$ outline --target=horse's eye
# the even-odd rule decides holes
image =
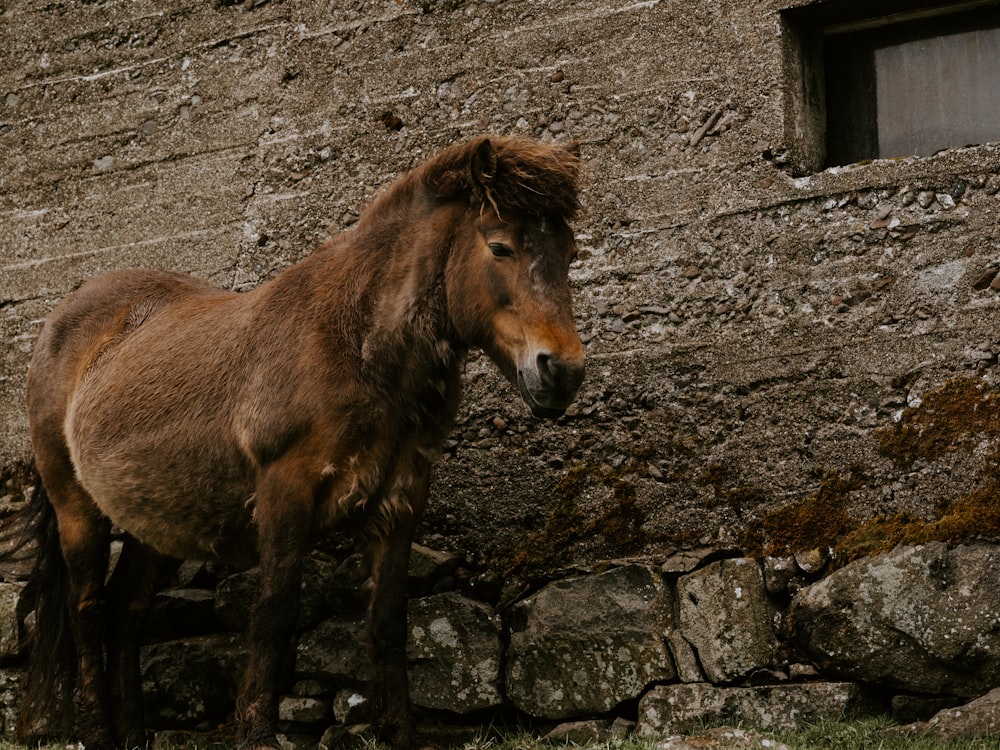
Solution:
[[[514,254],[513,250],[507,245],[503,243],[489,243],[488,247],[493,256],[497,258],[512,257]]]

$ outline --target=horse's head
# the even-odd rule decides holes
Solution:
[[[568,222],[577,209],[576,181],[579,165],[576,154],[566,149],[522,141],[481,139],[467,145],[464,173],[457,181],[466,186],[467,199],[448,264],[446,283],[449,316],[456,331],[466,344],[482,348],[517,389],[534,416],[555,418],[563,414],[575,397],[584,376],[584,354],[573,316],[567,275],[577,247]]]

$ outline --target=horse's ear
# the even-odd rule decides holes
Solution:
[[[484,139],[473,151],[470,161],[470,170],[473,185],[482,191],[495,178],[498,162],[498,157],[489,139]]]

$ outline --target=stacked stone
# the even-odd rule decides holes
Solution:
[[[911,731],[958,734],[989,733],[1000,700],[1000,587],[996,586],[1000,549],[992,544],[954,547],[934,542],[860,560],[818,579],[821,553],[758,561],[707,548],[678,553],[665,561],[616,561],[594,571],[579,571],[501,605],[470,598],[474,588],[456,556],[415,546],[411,565],[408,651],[413,702],[424,720],[469,724],[514,710],[560,737],[603,740],[633,732],[656,736],[693,732],[706,726],[735,723],[766,729],[791,729],[818,721],[892,710],[902,722],[926,720],[936,711],[981,696],[972,711],[944,713],[928,724],[913,724]],[[256,580],[255,570],[225,577],[210,591],[205,567],[184,566],[184,586],[160,594],[142,659],[149,723],[163,732],[215,728],[229,716],[245,656],[240,633]],[[279,706],[289,744],[312,747],[325,732],[327,745],[343,734],[364,731],[366,665],[362,592],[365,576],[359,555],[338,562],[318,552],[310,557],[302,586],[303,599],[294,682]],[[20,670],[18,608],[22,584],[0,583],[0,652],[9,664],[0,673],[0,720],[5,733],[13,732]]]

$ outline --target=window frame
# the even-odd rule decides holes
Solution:
[[[781,11],[784,44],[785,108],[785,134],[792,156],[792,171],[800,175],[878,158],[877,99],[875,91],[874,50],[892,44],[981,29],[985,18],[992,26],[1000,24],[1000,0],[965,0],[943,4],[940,0],[871,0],[863,3],[858,0],[829,0],[786,8]],[[837,139],[830,141],[828,107],[831,97],[852,113],[838,120]],[[835,78],[827,75],[827,68],[835,65],[844,74]],[[864,48],[851,50],[852,45]]]

